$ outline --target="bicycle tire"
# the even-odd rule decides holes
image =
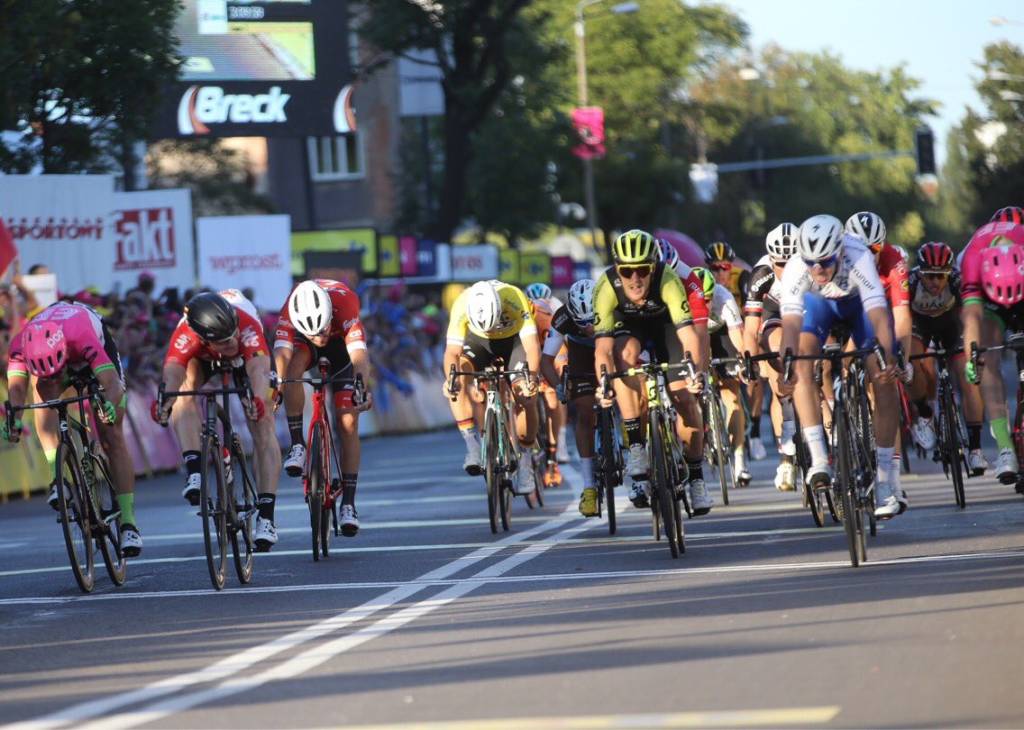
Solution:
[[[964,468],[963,445],[955,428],[957,421],[957,414],[951,391],[946,384],[940,382],[940,437],[943,441],[942,456],[943,460],[947,461],[954,492],[955,501],[959,509],[964,509],[966,505],[966,500],[964,484]]]
[[[856,527],[857,511],[854,499],[852,452],[851,435],[848,431],[849,425],[845,412],[841,412],[833,416],[833,426],[836,430],[837,459],[836,480],[839,484],[839,490],[842,500],[842,516],[850,560],[852,567],[858,567],[860,554]]]
[[[710,432],[712,437],[713,463],[718,473],[724,507],[729,505],[729,487],[728,482],[732,480],[727,471],[730,467],[728,455],[725,448],[728,438],[722,414],[723,404],[717,391],[712,391],[709,400],[708,409],[711,423]]]
[[[601,488],[604,495],[604,501],[607,514],[609,534],[615,536],[617,528],[614,490],[616,486],[616,474],[614,452],[616,445],[615,437],[613,431],[613,418],[609,409],[603,409],[599,415],[599,424],[600,454],[598,460],[600,464]]]
[[[255,544],[253,538],[256,507],[258,498],[254,484],[239,437],[232,433],[232,467],[241,478],[225,485],[225,491],[228,496],[231,521],[228,525],[236,573],[241,583],[246,584],[250,582],[253,576]],[[244,514],[238,514],[236,507],[238,503],[235,490],[241,484]]]
[[[535,453],[533,460],[534,466],[534,471],[535,487],[532,495],[538,507],[543,507],[544,503],[542,493],[544,489],[543,484],[543,480],[547,470],[547,459],[542,455],[539,459]],[[545,450],[542,454],[547,454]]]
[[[314,562],[318,562],[320,557],[320,543],[322,531],[324,492],[326,486],[322,469],[323,455],[322,441],[323,435],[321,426],[318,422],[312,426],[309,443],[309,472],[306,477],[307,481],[306,496],[310,522],[312,555]]]
[[[60,521],[73,574],[80,589],[85,593],[91,593],[95,584],[95,566],[94,545],[92,537],[90,519],[87,512],[88,508],[83,499],[84,477],[74,451],[62,441],[58,446],[55,462],[55,471]]]
[[[121,550],[119,505],[107,465],[102,457],[97,456],[95,450],[84,457],[91,460],[95,482],[93,487],[94,503],[98,520],[99,534],[95,535],[96,543],[100,549],[107,573],[115,585],[120,586],[125,583],[127,572],[127,561]]]
[[[495,461],[498,455],[496,431],[494,420],[489,412],[485,417],[485,425],[483,445],[484,474],[487,496],[489,524],[492,534],[496,534],[498,530],[498,514],[499,510],[498,503],[501,486],[501,478],[497,471]]]
[[[200,509],[202,520],[204,544],[208,570],[211,581],[216,590],[223,589],[226,579],[228,552],[226,494],[224,482],[223,464],[219,443],[210,436],[204,436],[200,464],[201,474],[200,497]]]
[[[677,529],[675,521],[675,496],[668,465],[667,446],[664,442],[661,419],[654,413],[649,414],[651,429],[651,472],[650,476],[652,497],[657,503],[657,510],[672,557],[677,559],[680,554]]]

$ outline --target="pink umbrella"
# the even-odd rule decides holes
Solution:
[[[681,260],[688,265],[692,267],[704,265],[704,255],[702,249],[694,240],[684,233],[670,229],[656,229],[654,232],[655,237],[664,239],[674,246],[679,254]]]

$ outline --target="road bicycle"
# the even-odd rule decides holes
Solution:
[[[867,396],[866,370],[861,359],[867,356],[875,356],[881,369],[885,369],[884,355],[878,344],[869,347],[843,352],[840,346],[825,346],[819,355],[795,355],[788,349],[783,357],[783,377],[786,382],[791,379],[793,363],[797,360],[829,362],[836,377],[831,430],[831,447],[836,471],[831,486],[835,509],[844,525],[851,565],[857,567],[867,560],[865,521],[872,536],[876,534],[874,486],[875,470],[873,426]]]
[[[314,561],[318,561],[321,555],[328,558],[331,527],[336,537],[343,533],[338,524],[337,503],[341,485],[340,451],[337,447],[326,404],[326,393],[328,385],[335,389],[349,386],[353,388],[353,404],[357,406],[365,402],[366,393],[364,381],[359,373],[353,378],[340,376],[352,366],[329,376],[330,359],[321,357],[317,364],[318,377],[289,378],[281,379],[272,373],[271,386],[276,389],[278,384],[309,384],[312,388],[312,414],[307,433],[307,446],[303,475],[303,489],[310,519],[312,555]],[[332,477],[332,466],[338,476]]]
[[[720,392],[720,377],[715,368],[724,368],[737,365],[740,361],[736,358],[713,358],[710,363],[708,385],[701,394],[700,398],[705,428],[705,459],[717,473],[724,505],[729,505],[729,490],[737,485],[733,470],[731,441],[726,416],[727,411]]]
[[[685,552],[685,540],[681,505],[685,505],[688,516],[691,512],[685,494],[681,447],[675,432],[675,411],[667,394],[668,374],[684,370],[691,379],[697,377],[692,361],[688,357],[678,364],[658,363],[647,363],[628,368],[623,371],[610,372],[602,365],[600,386],[606,399],[610,400],[614,395],[611,385],[611,380],[629,377],[642,377],[647,409],[646,429],[648,457],[650,468],[652,527],[654,538],[659,541],[663,530],[673,559]]]
[[[1015,353],[1015,360],[1018,373],[1018,384],[1016,398],[1016,408],[1014,417],[1012,434],[1014,447],[1019,467],[1015,480],[1015,489],[1017,493],[1024,494],[1024,472],[1020,467],[1024,462],[1024,333],[1014,333],[1007,336],[1005,343],[997,346],[983,347],[976,344],[971,347],[970,358],[976,369],[984,366],[984,361],[978,358],[982,353],[1008,350]]]
[[[226,581],[229,542],[237,576],[242,584],[250,583],[253,574],[255,546],[253,532],[258,500],[254,480],[241,441],[230,420],[229,399],[231,395],[238,395],[247,408],[254,400],[252,389],[243,367],[236,367],[230,362],[218,361],[211,364],[214,372],[209,381],[219,378],[222,387],[187,391],[166,391],[164,382],[159,385],[157,397],[157,411],[162,412],[165,398],[196,397],[201,398],[203,418],[200,455],[200,513],[209,575],[215,589],[222,590]]]
[[[967,445],[968,441],[966,425],[953,388],[952,377],[949,371],[949,359],[954,355],[964,350],[958,349],[950,353],[942,349],[911,356],[910,361],[934,358],[936,363],[936,399],[938,407],[935,413],[935,419],[937,442],[932,459],[941,462],[945,475],[952,480],[956,505],[962,509],[966,507],[966,499],[964,485],[965,474],[970,474]]]
[[[96,438],[96,431],[87,402],[95,409],[100,409],[102,388],[93,376],[74,373],[71,377],[71,386],[77,392],[75,396],[19,406],[4,402],[8,432],[14,432],[16,416],[21,411],[51,409],[57,412],[59,437],[54,469],[60,523],[73,575],[80,589],[87,594],[95,587],[95,551],[98,547],[111,582],[118,586],[126,581],[127,565],[121,546],[120,521],[121,515],[108,463]],[[77,404],[77,417],[72,416],[70,410]]]
[[[504,531],[510,530],[512,500],[515,495],[512,479],[518,467],[520,453],[517,438],[511,437],[514,432],[514,410],[509,405],[512,381],[519,378],[529,378],[529,371],[525,368],[509,371],[504,369],[504,361],[497,357],[493,363],[482,371],[460,371],[452,364],[448,377],[448,390],[454,402],[460,386],[459,378],[471,378],[486,388],[486,395],[481,444],[481,459],[483,463],[488,502],[488,514],[491,532],[497,534],[499,523]],[[530,496],[540,500],[540,484],[535,482],[535,487]]]

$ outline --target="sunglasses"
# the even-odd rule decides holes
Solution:
[[[802,259],[809,270],[815,267],[819,267],[822,269],[828,269],[835,265],[838,259],[838,254],[835,254],[827,259],[815,260]]]
[[[946,279],[950,275],[946,272],[922,272],[922,276],[925,278],[935,280],[942,280]]]
[[[239,333],[238,329],[236,329],[233,334],[226,338],[219,340],[214,340],[210,341],[210,344],[221,346],[229,345],[234,339],[238,337]]]
[[[630,279],[638,275],[641,278],[645,278],[650,275],[652,268],[650,265],[640,265],[638,266],[621,266],[617,267],[618,273],[624,278]]]
[[[726,272],[731,271],[733,265],[726,263],[724,264],[713,264],[708,267],[711,270],[715,272]]]

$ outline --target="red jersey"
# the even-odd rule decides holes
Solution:
[[[676,266],[676,271],[679,275],[687,294],[688,302],[694,324],[702,324],[707,323],[709,314],[708,306],[703,293],[703,284],[700,278],[691,268],[680,261]]]
[[[876,259],[877,270],[882,284],[891,307],[906,306],[910,304],[909,271],[905,260],[898,249],[886,242],[883,246]]]
[[[995,245],[1024,244],[1024,226],[1018,225],[1008,222],[991,222],[976,230],[960,257],[961,281],[961,297],[965,303],[981,303],[986,299],[982,285],[981,254],[985,249]]]
[[[269,348],[255,307],[238,290],[225,290],[219,292],[236,310],[239,323],[239,335],[238,352],[230,357],[240,357],[246,361],[261,355],[269,356]],[[193,358],[211,362],[225,358],[215,353],[206,343],[187,323],[187,319],[183,316],[171,337],[171,343],[164,361],[165,366],[171,363],[186,367]]]
[[[366,338],[364,329],[360,319],[360,303],[357,295],[343,283],[327,279],[315,279],[315,283],[327,292],[332,304],[332,317],[328,335],[331,340],[343,338],[347,349],[350,353],[356,350],[366,349]],[[305,340],[290,321],[287,299],[281,310],[275,334],[274,348],[294,349],[296,342]]]

